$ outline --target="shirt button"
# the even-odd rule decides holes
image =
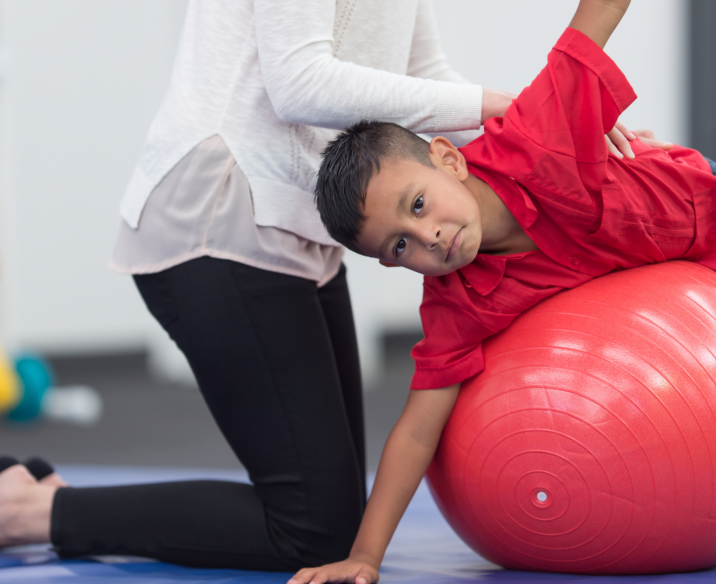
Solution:
[[[574,265],[578,265],[580,264],[580,260],[578,256],[571,256],[567,259]]]
[[[465,282],[465,287],[470,288],[472,288],[472,286],[469,282]]]

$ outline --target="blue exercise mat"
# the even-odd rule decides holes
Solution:
[[[677,584],[716,583],[716,569],[686,574],[612,577],[564,575],[506,571],[488,562],[475,554],[456,536],[441,516],[426,487],[423,483],[407,511],[388,549],[381,572],[381,583],[428,584],[465,584],[469,582],[494,582],[500,584],[534,584],[555,582],[561,584],[640,584],[644,583]],[[62,582],[92,583],[109,581],[136,584],[200,583],[265,584],[284,584],[291,574],[185,568],[136,558],[116,557],[66,561],[60,560],[45,546],[28,546],[24,548],[10,548],[0,551],[0,582],[26,582],[34,584],[56,584]],[[65,466],[58,469],[69,482],[76,486],[94,486],[206,478],[246,481],[246,474],[227,471],[209,471],[178,469],[144,469],[124,467],[91,467]]]

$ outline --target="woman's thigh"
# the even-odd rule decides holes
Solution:
[[[266,271],[234,262],[201,257],[161,273],[134,278],[148,306],[186,356],[205,399],[224,436],[247,469],[258,496],[265,506],[267,524],[279,547],[292,546],[300,557],[309,558],[321,549],[319,560],[346,553],[358,527],[364,504],[362,444],[356,446],[356,423],[355,389],[347,391],[351,401],[347,408],[332,337],[337,337],[340,318],[326,317],[315,282]],[[338,349],[342,364],[350,361],[341,345]]]

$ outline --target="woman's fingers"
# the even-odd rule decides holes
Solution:
[[[653,131],[649,129],[640,129],[633,131],[633,133],[643,140],[644,138],[651,139],[656,139],[655,135]]]
[[[662,140],[655,139],[641,138],[641,141],[648,146],[652,148],[658,148],[667,151],[674,147],[673,143],[661,141]]]
[[[626,157],[630,159],[635,158],[631,147],[628,141],[636,139],[636,136],[624,126],[621,122],[617,122],[613,129],[606,135],[608,151],[620,158]]]
[[[673,148],[673,143],[660,140],[656,138],[652,130],[644,129],[636,130],[634,132],[639,138],[641,142],[652,148],[658,148],[667,151]]]

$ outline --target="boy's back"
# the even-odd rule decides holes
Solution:
[[[417,389],[450,386],[483,370],[481,340],[503,329],[519,314],[550,295],[611,271],[679,258],[697,261],[716,270],[716,241],[710,225],[716,215],[716,181],[706,160],[696,151],[677,146],[666,152],[633,141],[634,160],[608,155],[603,135],[636,97],[626,78],[612,61],[592,40],[574,29],[567,29],[549,56],[548,65],[520,95],[502,118],[487,121],[484,135],[460,150],[473,175],[489,184],[540,251],[502,256],[478,255],[473,263],[445,276],[427,277],[421,314],[426,338],[412,351],[417,366],[411,387]]]

